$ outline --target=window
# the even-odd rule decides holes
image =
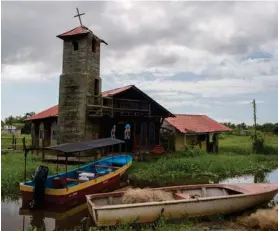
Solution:
[[[95,95],[98,95],[99,93],[99,80],[97,79],[95,79],[94,83],[94,87]]]
[[[75,51],[78,50],[78,42],[77,41],[73,41],[73,48]]]
[[[94,37],[92,40],[92,52],[94,52],[95,54],[96,50],[96,40]]]

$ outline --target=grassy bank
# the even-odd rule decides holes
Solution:
[[[68,231],[109,231],[113,230],[118,231],[132,231],[136,230],[145,231],[155,231],[153,230],[162,231],[206,231],[210,230],[211,231],[221,230],[232,231],[247,231],[248,229],[230,220],[224,220],[224,217],[220,216],[216,216],[212,217],[209,217],[205,219],[191,218],[181,220],[177,221],[167,221],[162,219],[152,224],[146,225],[148,224],[126,225],[120,225],[116,227],[110,228],[112,227],[104,227],[100,228],[94,227],[89,227],[83,228],[82,226],[78,226],[73,229],[69,229]],[[28,230],[34,230],[30,226]],[[36,230],[39,231],[41,230]]]
[[[9,153],[1,156],[1,187],[2,199],[17,199],[19,196],[19,183],[24,180],[24,153]],[[56,164],[50,164],[41,162],[39,157],[30,153],[27,156],[27,180],[30,180],[32,175],[34,175],[36,168],[40,165],[44,165],[48,166],[49,170],[49,174],[56,174]],[[66,167],[60,163],[59,168],[59,172],[64,171]],[[73,166],[69,166],[69,169],[75,167]]]
[[[226,136],[220,140],[220,154],[210,154],[198,153],[188,157],[188,153],[182,152],[176,153],[172,153],[160,158],[146,162],[134,162],[129,171],[129,175],[132,180],[143,181],[147,184],[170,185],[176,184],[207,183],[211,180],[216,182],[223,178],[232,177],[248,174],[253,174],[265,172],[278,167],[278,155],[247,155],[251,149],[251,141],[249,136]],[[2,167],[1,171],[2,175],[1,190],[3,198],[9,197],[16,198],[19,193],[19,182],[23,181],[24,175],[24,157],[23,153],[10,153],[2,156]],[[56,164],[50,164],[42,163],[38,157],[29,153],[27,160],[27,175],[29,180],[39,165],[48,165],[50,171],[49,174],[56,174]],[[278,149],[278,137],[273,136],[266,139],[266,143],[274,150]],[[59,164],[59,172],[65,170],[64,165]]]
[[[243,136],[227,135],[225,136],[220,136],[219,145],[219,154],[207,154],[201,151],[197,151],[173,153],[153,161],[144,163],[140,162],[134,163],[131,169],[130,174],[131,179],[157,185],[170,185],[184,183],[184,184],[207,183],[211,180],[215,182],[225,178],[238,176],[248,174],[257,174],[262,172],[266,172],[270,170],[278,167],[278,140],[278,136],[265,136],[265,150],[267,155],[261,154],[251,155],[252,151],[252,141],[250,136]]]
[[[219,149],[220,153],[241,154],[251,154],[252,152],[252,141],[250,136],[246,136],[226,135],[227,136],[221,135],[219,141]],[[269,136],[265,135],[264,138],[265,149],[263,154],[278,154],[278,136],[273,136],[275,135]]]
[[[148,162],[134,162],[130,170],[130,178],[134,180],[146,181],[155,184],[164,185],[184,183],[208,183],[209,178],[210,179],[217,182],[218,180],[229,177],[233,177],[246,174],[254,174],[273,169],[278,167],[278,156],[274,155],[269,156],[263,155],[242,155],[212,154],[206,154],[194,157],[187,157],[181,153],[179,154],[175,154],[175,158],[170,155]]]

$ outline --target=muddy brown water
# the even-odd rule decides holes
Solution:
[[[33,212],[32,213],[27,209],[22,209],[21,200],[16,201],[1,201],[1,230],[8,231],[29,231],[31,227],[43,228],[40,230],[51,231],[67,231],[82,227],[82,219],[89,215],[87,208],[86,203],[83,203],[77,206],[66,211],[60,212],[57,210],[48,210]],[[262,173],[255,175],[249,175],[238,177],[225,179],[218,183],[278,183],[278,168],[268,173]],[[278,195],[273,199],[278,202]]]

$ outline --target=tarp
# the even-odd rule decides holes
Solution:
[[[58,145],[47,147],[44,149],[48,149],[56,151],[60,151],[66,153],[71,153],[85,151],[93,149],[98,148],[115,145],[116,144],[120,144],[125,142],[123,141],[118,139],[108,138],[104,138],[100,139],[86,141],[82,141],[70,143],[66,143]]]

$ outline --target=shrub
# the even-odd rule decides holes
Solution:
[[[264,148],[265,150],[264,143],[264,136],[262,132],[257,132],[256,136],[255,134],[252,134],[251,137],[252,141],[253,139],[253,153],[264,153]]]
[[[185,144],[184,149],[183,155],[191,157],[199,156],[202,155],[207,154],[205,150],[202,149],[197,145],[192,146],[186,145]]]

